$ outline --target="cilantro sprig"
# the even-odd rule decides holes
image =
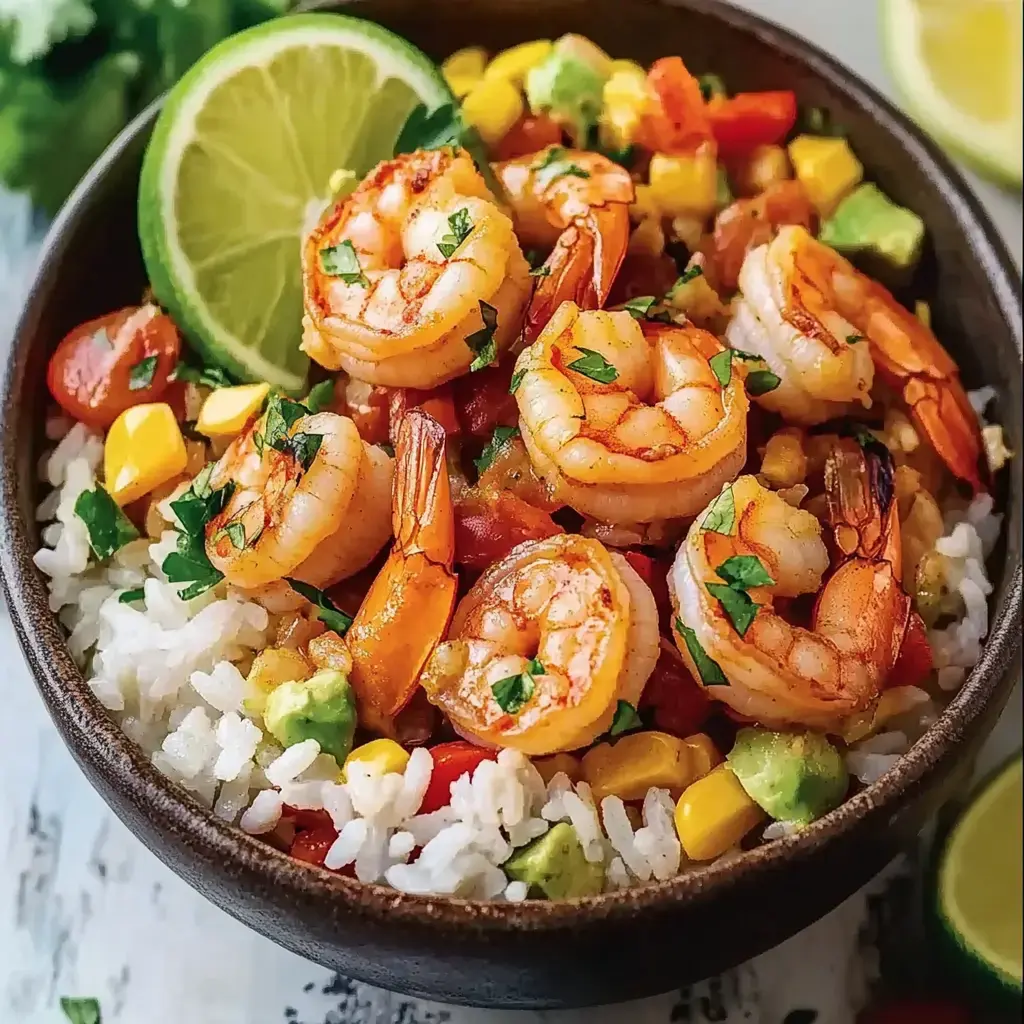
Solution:
[[[683,623],[681,619],[677,617],[675,621],[675,628],[682,638],[690,656],[704,685],[730,685],[720,666],[706,652],[698,639],[694,630]]]
[[[359,285],[365,288],[369,285],[369,281],[362,269],[358,255],[351,240],[346,239],[337,245],[322,248],[319,253],[321,266],[324,273],[330,276],[337,277],[349,285]]]
[[[462,207],[448,218],[450,233],[443,236],[437,247],[442,256],[446,259],[450,259],[455,252],[470,235],[475,225],[471,219],[468,207]]]
[[[618,700],[611,725],[608,734],[612,738],[643,727],[643,723],[637,709],[631,704],[624,700]]]
[[[478,304],[483,325],[481,329],[467,336],[466,343],[474,354],[474,358],[470,365],[470,372],[476,372],[494,363],[497,357],[497,343],[494,336],[497,328],[497,309],[481,299]]]
[[[317,617],[329,628],[343,637],[354,620],[337,607],[324,591],[304,582],[291,577],[284,578],[293,590],[309,601],[317,610]]]
[[[545,669],[542,663],[534,657],[528,664],[525,670],[521,673],[501,679],[491,686],[493,696],[501,709],[507,714],[516,715],[535,693],[535,677],[545,674]]]
[[[515,438],[520,434],[519,428],[515,426],[496,426],[491,438],[483,449],[479,457],[473,460],[479,474],[483,474],[493,463],[499,455],[509,444]]]
[[[751,555],[731,556],[714,570],[725,583],[709,582],[704,585],[712,597],[716,598],[738,634],[743,638],[754,620],[761,606],[750,597],[748,590],[752,588],[772,585],[776,582],[767,571],[758,557]]]
[[[700,525],[703,530],[728,536],[732,534],[735,527],[735,498],[731,484],[725,486],[709,507]]]
[[[552,146],[547,149],[542,157],[531,165],[531,169],[535,172],[536,183],[542,191],[559,178],[569,176],[584,179],[590,178],[590,173],[581,167],[566,158],[567,149],[560,146]]]
[[[614,382],[618,377],[618,370],[604,358],[602,354],[594,350],[580,346],[574,346],[578,352],[584,353],[581,357],[568,364],[568,368],[596,382],[607,384]]]
[[[75,515],[81,520],[87,529],[90,547],[98,561],[105,561],[126,544],[140,536],[139,532],[105,489],[98,484],[93,490],[83,491],[77,499],[74,508]]]
[[[129,375],[129,391],[135,391],[142,390],[152,386],[158,362],[158,355],[152,355],[144,358],[130,368]]]

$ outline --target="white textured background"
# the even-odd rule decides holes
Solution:
[[[628,1024],[666,1024],[670,1022],[780,1024],[793,1009],[815,1009],[818,1024],[850,1024],[866,978],[874,972],[872,940],[879,927],[878,901],[857,896],[809,931],[739,970],[689,991],[607,1010],[559,1014],[489,1013],[424,1006],[347,982],[257,936],[203,900],[159,863],[109,812],[78,771],[47,719],[16,645],[9,620],[0,613],[0,657],[4,666],[0,691],[0,1024],[59,1024],[58,997],[67,993],[99,997],[105,1024],[469,1024]],[[750,0],[740,4],[789,26],[827,49],[886,93],[893,92],[878,45],[876,6],[866,0]],[[8,197],[0,196],[0,340],[6,340],[5,322],[14,314],[28,260],[15,243],[29,235],[27,213]],[[971,176],[971,180],[1021,265],[1021,201]],[[984,761],[989,764],[1021,744],[1020,689],[990,742]]]

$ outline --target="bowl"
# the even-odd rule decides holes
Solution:
[[[107,716],[76,668],[31,559],[40,539],[33,512],[40,495],[35,466],[46,445],[42,421],[47,357],[67,329],[110,308],[137,301],[145,280],[135,230],[136,185],[142,153],[156,114],[154,105],[120,136],[75,191],[50,231],[13,346],[3,385],[0,570],[19,640],[53,720],[92,784],[145,845],[216,905],[289,949],[351,977],[410,994],[457,1003],[510,1008],[572,1006],[619,1001],[664,991],[728,968],[776,944],[822,916],[865,883],[916,836],[926,820],[963,781],[1009,693],[1021,632],[1021,458],[1014,459],[999,496],[1007,515],[1003,546],[992,561],[994,623],[980,662],[937,723],[884,778],[799,834],[674,879],[595,898],[559,902],[491,903],[406,895],[305,866],[228,825],[159,774]],[[929,250],[914,284],[914,294],[930,300],[938,332],[958,359],[968,386],[992,383],[998,391],[997,413],[1013,450],[1021,452],[1021,309],[1018,277],[994,230],[959,174],[935,146],[857,77],[805,42],[763,20],[708,0],[492,0],[370,1],[346,6],[411,38],[435,58],[474,42],[495,50],[519,41],[571,31],[584,32],[615,55],[646,61],[678,51],[696,73],[715,70],[736,90],[791,87],[804,105],[824,106],[844,127],[871,177],[894,199],[922,214],[929,228]]]

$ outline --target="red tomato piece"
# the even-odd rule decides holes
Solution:
[[[915,999],[893,1000],[868,1011],[859,1018],[858,1024],[972,1024],[973,1018],[971,1012],[962,1006],[943,1000]]]
[[[446,383],[429,390],[402,388],[391,389],[389,411],[391,442],[395,443],[398,425],[406,411],[412,409],[421,409],[435,419],[450,436],[460,434],[460,427],[456,414],[451,385]]]
[[[713,137],[707,114],[707,108],[698,82],[688,70],[679,56],[662,58],[653,63],[648,72],[647,80],[655,101],[641,119],[636,139],[642,146],[654,152],[675,154],[693,152],[704,143],[712,141]]]
[[[728,98],[716,96],[707,105],[707,115],[721,157],[732,158],[747,155],[760,145],[773,145],[782,142],[792,129],[797,118],[797,103],[795,93],[787,91],[740,93]]]
[[[561,143],[563,136],[561,127],[546,114],[524,114],[520,119],[493,148],[492,155],[494,160],[500,161],[509,160],[535,153],[549,146]]]
[[[626,551],[624,555],[627,561],[650,588],[658,608],[660,625],[662,633],[671,635],[673,614],[669,594],[667,579],[670,563],[653,558],[640,552]]]
[[[312,810],[295,808],[285,804],[282,810],[282,818],[290,819],[298,830],[306,830],[321,829],[325,827],[333,827],[332,820],[326,810]]]
[[[501,559],[518,544],[528,540],[537,540],[564,533],[563,529],[554,522],[548,513],[532,506],[508,490],[471,497],[458,503],[455,508],[455,562],[469,568],[483,570]]]
[[[464,774],[474,771],[477,766],[485,760],[497,760],[497,750],[481,748],[466,741],[454,741],[429,748],[434,764],[430,781],[418,813],[422,814],[433,812],[449,804],[451,797],[451,785]]]
[[[504,362],[458,378],[454,383],[454,397],[457,416],[464,433],[489,439],[497,425],[514,426],[518,420],[518,407],[514,396],[509,393],[514,361],[508,358]]]
[[[295,859],[322,867],[327,854],[333,844],[337,838],[338,834],[333,825],[305,830],[298,832],[288,852]]]
[[[653,710],[653,721],[657,729],[682,738],[700,731],[710,714],[711,700],[687,670],[675,648],[668,641],[663,641],[656,666],[644,689],[639,705],[641,709],[649,708]]]
[[[108,428],[124,410],[133,406],[159,400],[178,361],[181,345],[180,335],[173,321],[154,304],[138,307],[128,307],[79,325],[65,336],[50,359],[47,376],[48,389],[56,401],[73,418],[98,428]]]
[[[933,653],[927,638],[927,629],[919,613],[911,611],[903,641],[897,660],[887,680],[887,686],[919,686],[933,669]]]

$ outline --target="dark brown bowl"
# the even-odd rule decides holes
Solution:
[[[46,586],[30,561],[39,539],[32,511],[40,495],[34,468],[45,445],[42,428],[46,359],[64,332],[82,320],[137,299],[145,282],[134,227],[139,161],[156,112],[151,109],[123,134],[83,181],[52,228],[15,341],[3,386],[3,461],[0,500],[3,582],[18,635],[50,714],[91,782],[145,845],[217,905],[277,942],[347,975],[402,992],[459,1003],[504,1007],[582,1006],[649,995],[712,974],[765,950],[822,916],[873,876],[906,844],[969,771],[973,756],[1006,701],[1019,648],[1021,624],[1021,458],[1015,459],[1000,488],[1006,539],[991,567],[995,583],[993,627],[981,661],[936,725],[885,778],[797,836],[671,881],[592,899],[516,905],[409,896],[303,866],[222,822],[158,773],[111,721],[82,680],[47,602]],[[994,384],[999,392],[996,414],[1007,427],[1010,448],[1021,452],[1021,313],[1018,276],[986,216],[955,169],[931,143],[863,82],[797,37],[716,1],[601,0],[432,0],[428,3],[374,0],[350,5],[406,35],[436,57],[475,42],[496,50],[518,41],[575,30],[587,34],[614,54],[646,61],[678,51],[696,72],[715,70],[735,89],[794,88],[803,104],[825,106],[845,128],[870,174],[890,196],[922,214],[929,228],[930,249],[914,291],[930,301],[939,333],[961,364],[967,385]]]

